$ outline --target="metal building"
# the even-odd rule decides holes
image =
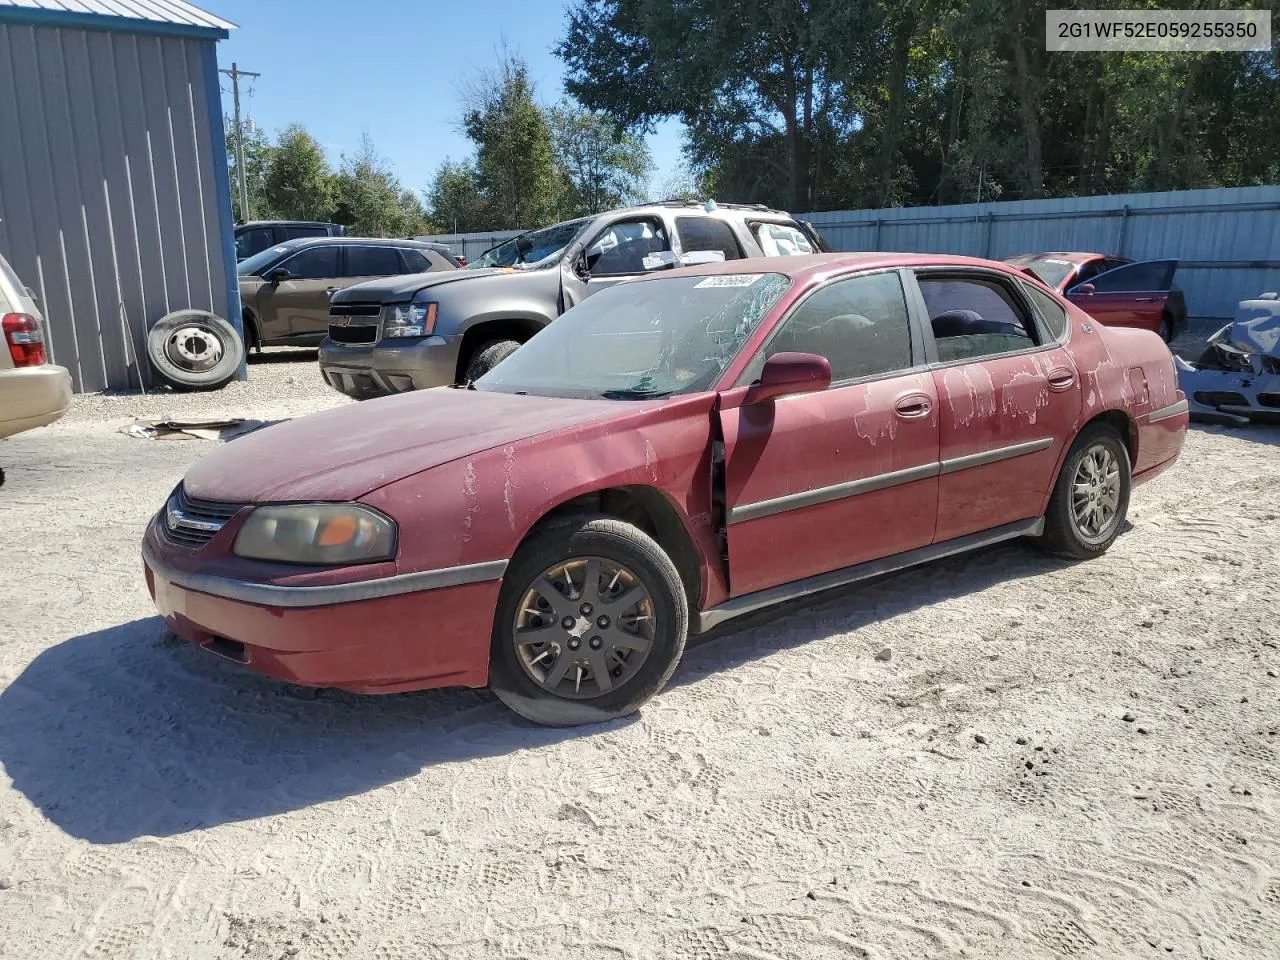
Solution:
[[[46,338],[53,361],[70,369],[77,391],[135,387],[153,382],[145,342],[148,327],[170,311],[190,307],[209,310],[239,326],[241,312],[215,44],[235,26],[180,0],[0,0],[0,251],[35,293],[46,321]]]

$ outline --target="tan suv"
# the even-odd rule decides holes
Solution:
[[[66,368],[47,363],[42,328],[42,319],[31,295],[4,258],[0,255],[0,326],[3,332],[3,341],[0,345],[0,438],[51,423],[63,415],[70,404],[71,380]]]
[[[238,263],[246,345],[256,347],[281,345],[316,346],[325,337],[329,323],[330,297],[339,290],[373,279],[455,270],[459,265],[443,245],[417,241],[335,237],[299,239],[279,244]]]

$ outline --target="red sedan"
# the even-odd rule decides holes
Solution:
[[[1134,261],[1095,253],[1048,253],[1015,256],[1005,261],[1030,273],[1074,303],[1099,322],[1108,325],[1136,327],[1155,331],[1170,343],[1187,325],[1187,311],[1183,292],[1172,283],[1179,261],[1171,260]]]
[[[1167,346],[1147,331],[1103,327],[1026,274],[1004,265],[969,258],[875,253],[738,261],[660,273],[603,290],[569,311],[470,388],[437,388],[334,409],[238,439],[197,463],[147,529],[143,550],[147,580],[159,610],[176,633],[214,653],[285,681],[371,693],[487,683],[515,711],[542,724],[577,724],[628,715],[664,686],[680,659],[688,635],[772,604],[1013,538],[1030,537],[1056,553],[1084,559],[1106,551],[1122,528],[1132,487],[1168,468],[1181,453],[1188,416]]]

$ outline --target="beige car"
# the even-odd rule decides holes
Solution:
[[[3,342],[0,346],[0,438],[51,423],[63,415],[69,406],[71,394],[71,378],[66,368],[47,363],[41,317],[31,295],[4,258],[0,255],[0,324],[3,330]]]

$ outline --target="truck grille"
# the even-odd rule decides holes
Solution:
[[[207,544],[244,505],[200,500],[188,497],[183,486],[179,486],[166,504],[162,526],[164,536],[173,543],[188,547],[198,547]]]
[[[378,335],[378,325],[370,324],[343,326],[330,324],[328,331],[329,337],[333,342],[347,344],[371,344],[377,341]]]
[[[333,342],[347,344],[372,344],[378,340],[379,323],[382,307],[381,303],[362,303],[356,302],[331,304],[330,311],[329,337]]]

